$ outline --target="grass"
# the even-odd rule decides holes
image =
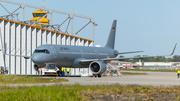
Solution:
[[[120,70],[129,71],[146,71],[159,72],[177,72],[177,70],[146,70],[134,69],[122,69]]]
[[[21,87],[0,87],[0,100],[7,101],[13,100],[14,101],[36,101],[34,100],[41,101],[58,101],[56,100],[65,101],[94,101],[98,100],[102,101],[119,100],[119,99],[124,100],[174,100],[180,100],[180,88],[179,86],[169,87],[153,87],[149,86],[129,85],[117,85],[119,84],[113,85],[86,85],[81,85],[77,84],[73,85],[65,85],[59,84],[61,85],[47,86],[37,86],[27,87],[23,86]]]
[[[19,84],[34,83],[43,83],[58,82],[66,82],[69,80],[62,79],[48,78],[36,77],[38,76],[34,77],[36,76],[23,76],[11,75],[13,76],[9,75],[6,75],[4,80],[4,75],[0,75],[0,84]]]
[[[125,72],[121,72],[122,75],[148,75],[145,73],[137,73]]]

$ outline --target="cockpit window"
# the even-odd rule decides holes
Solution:
[[[34,53],[45,53],[50,54],[50,52],[46,49],[42,49],[44,50],[35,50]]]

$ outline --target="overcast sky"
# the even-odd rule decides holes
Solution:
[[[95,20],[98,25],[96,28],[96,39],[94,44],[104,46],[107,40],[111,25],[113,20],[116,19],[118,24],[117,25],[115,47],[119,52],[124,52],[141,50],[145,52],[141,53],[125,55],[123,56],[127,57],[131,57],[137,55],[165,55],[171,53],[175,44],[178,43],[176,50],[174,55],[180,55],[180,0],[46,0],[46,8],[57,10],[65,12],[77,14],[81,15],[95,18]],[[8,0],[15,2],[42,7],[43,3],[43,0]],[[92,24],[80,33],[77,35],[80,37],[91,39],[93,38],[92,29]],[[90,20],[77,18],[75,20],[75,32],[86,24]],[[54,24],[60,23],[68,17],[66,15],[54,14],[53,19]],[[32,11],[35,11],[35,9],[26,8],[26,20],[30,20],[32,17]],[[7,9],[11,11],[15,10],[18,6],[11,5],[1,2]],[[7,14],[5,10],[0,6],[1,15]],[[22,20],[22,14],[20,18],[19,20]],[[18,11],[18,12],[22,13],[22,10]]]

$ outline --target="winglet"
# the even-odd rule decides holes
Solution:
[[[177,42],[174,47],[173,51],[170,55],[170,56],[173,55],[177,45]]]

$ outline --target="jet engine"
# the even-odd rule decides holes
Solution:
[[[90,70],[93,74],[103,74],[106,70],[106,64],[101,61],[94,61],[92,62],[91,62],[89,66]]]

